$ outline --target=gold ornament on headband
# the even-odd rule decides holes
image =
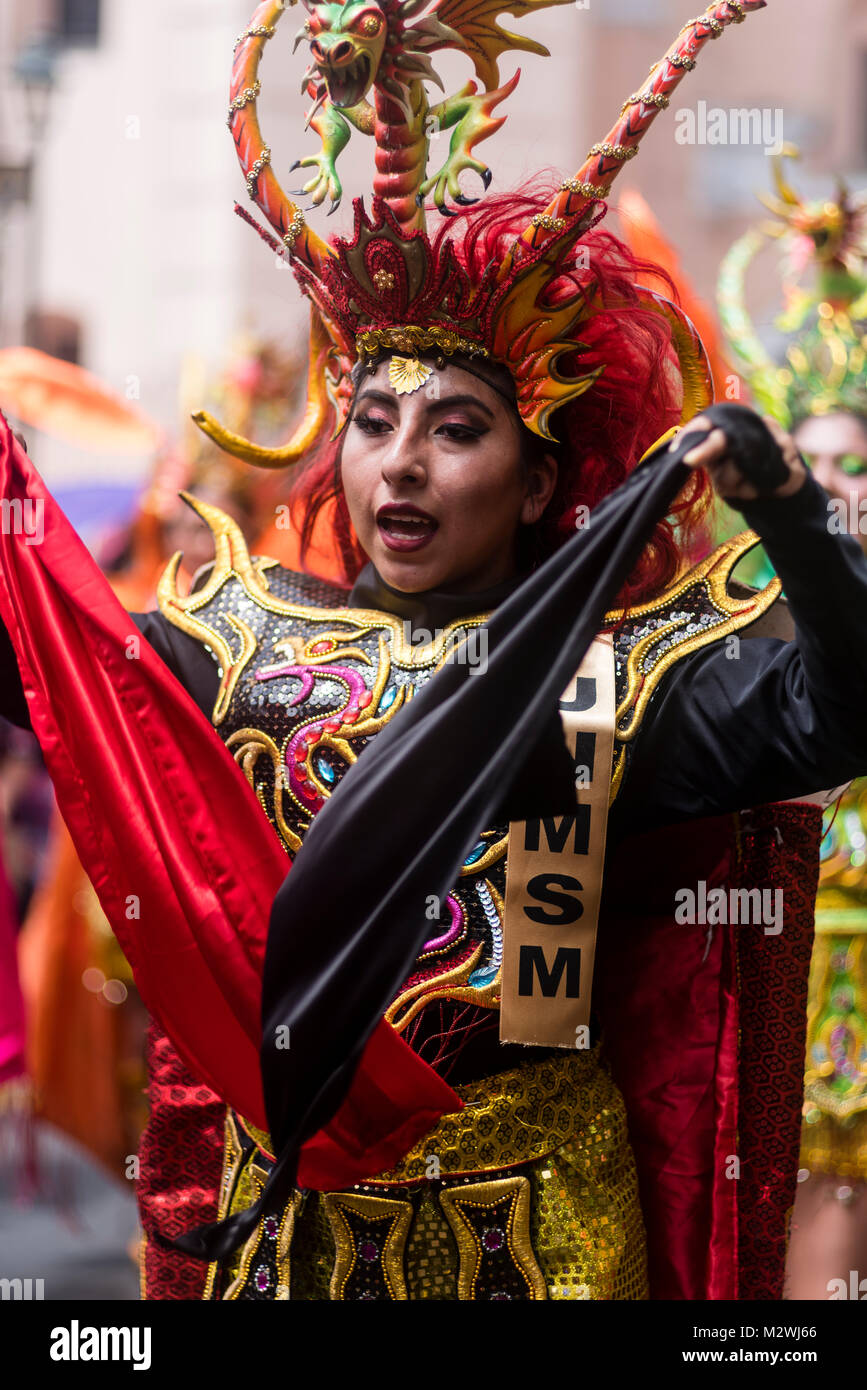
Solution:
[[[388,371],[388,377],[390,383],[398,395],[409,394],[415,391],[427,382],[432,375],[432,368],[417,358],[410,358],[393,356],[390,361]]]

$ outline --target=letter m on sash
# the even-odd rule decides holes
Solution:
[[[522,944],[520,948],[518,992],[521,997],[534,995],[534,975],[543,997],[552,998],[556,996],[565,974],[564,998],[578,998],[580,993],[580,971],[581,949],[577,947],[557,947],[550,970],[542,946]]]
[[[566,815],[561,818],[546,818],[530,820],[525,823],[524,842],[524,849],[535,853],[540,850],[541,833],[543,829],[549,850],[559,854],[568,848],[570,834],[572,838],[572,853],[584,855],[588,854],[591,819],[591,809],[589,805],[577,805],[575,813]]]

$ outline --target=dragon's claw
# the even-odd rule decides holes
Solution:
[[[489,167],[484,169],[481,175],[485,190],[489,189],[493,176],[492,171]]]
[[[462,191],[459,180],[461,174],[468,171],[477,174],[486,189],[490,181],[490,170],[467,154],[460,151],[452,151],[440,171],[420,185],[420,194],[426,196],[431,195],[438,210],[446,215],[457,215],[457,212],[445,212],[445,202],[448,197],[459,207],[469,207],[478,202],[480,198],[470,197]]]
[[[318,206],[328,198],[333,205],[339,205],[342,195],[342,187],[335,170],[333,161],[323,152],[317,155],[303,157],[292,166],[293,170],[300,168],[313,168],[314,174],[294,196],[307,195],[312,199],[313,204]]]

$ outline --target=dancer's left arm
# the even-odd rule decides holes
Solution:
[[[768,420],[790,470],[786,483],[765,497],[743,477],[725,450],[725,435],[716,430],[685,461],[706,466],[719,493],[743,511],[746,524],[758,533],[781,580],[795,624],[796,636],[792,643],[766,638],[716,643],[678,662],[660,683],[634,745],[614,817],[622,829],[639,830],[644,826],[716,814],[808,795],[867,773],[867,561],[855,539],[832,526],[828,496],[806,469],[790,438]]]

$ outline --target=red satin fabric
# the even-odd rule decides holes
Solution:
[[[42,509],[43,540],[33,544],[19,525],[0,528],[0,614],[14,642],[31,718],[76,848],[134,973],[140,994],[194,1074],[257,1125],[267,1125],[259,1069],[261,973],[271,900],[290,865],[245,778],[204,716],[136,629],[9,429],[0,419],[0,498],[31,500]],[[391,1165],[445,1112],[461,1108],[457,1095],[383,1021],[367,1046],[344,1106],[301,1156],[309,1186],[342,1186]]]

